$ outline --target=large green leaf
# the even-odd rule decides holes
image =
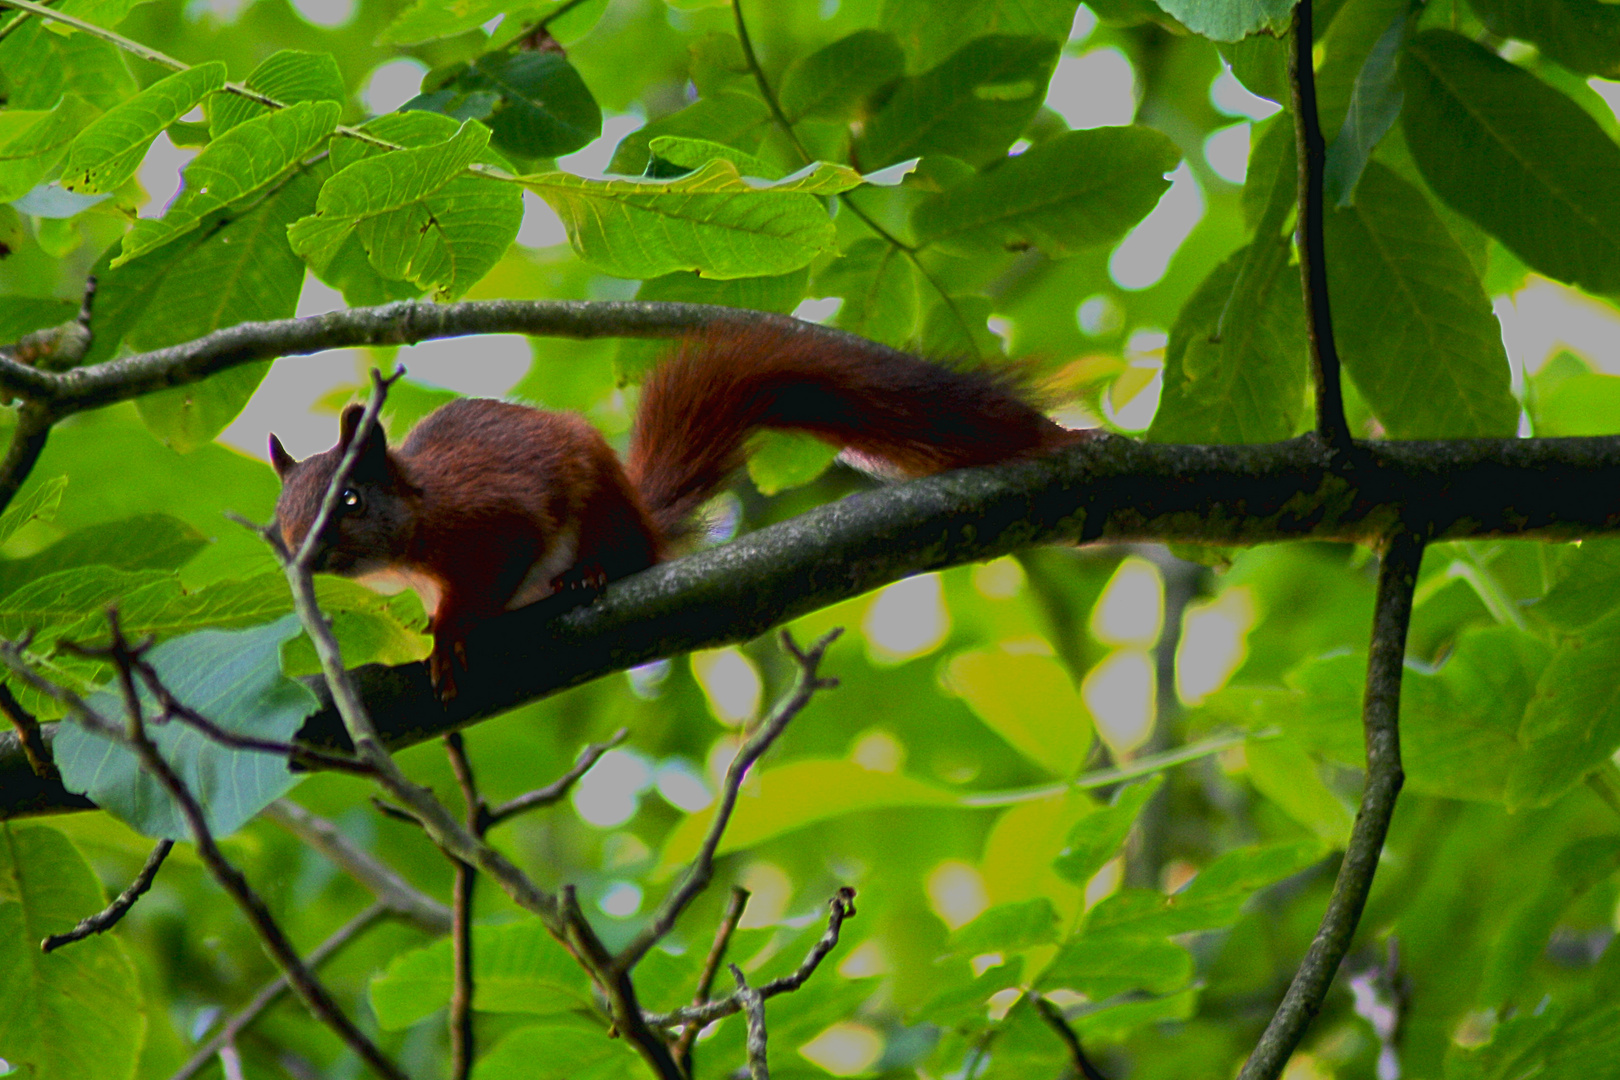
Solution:
[[[933,66],[960,46],[962,42],[987,34],[1031,35],[1062,43],[1069,35],[1077,6],[1074,0],[957,0],[943,4],[933,0],[884,0],[880,25],[901,40],[914,70]]]
[[[1156,0],[1159,6],[1193,32],[1218,42],[1235,42],[1249,35],[1264,32],[1276,33],[1287,30],[1296,0]]]
[[[636,291],[636,299],[641,300],[711,304],[786,314],[791,313],[805,296],[809,272],[803,268],[781,275],[725,279],[706,278],[692,272],[679,272],[643,281]],[[637,381],[670,349],[667,342],[627,339],[618,343],[614,362],[621,378]],[[752,472],[754,457],[751,453],[748,466]]]
[[[1620,9],[1610,0],[1471,0],[1470,7],[1495,34],[1530,41],[1546,56],[1573,70],[1610,79],[1620,77]]]
[[[495,147],[523,158],[552,158],[578,150],[601,134],[601,110],[576,69],[558,52],[521,51],[485,54],[463,67],[444,74],[451,75],[401,107],[405,110],[432,110],[460,120],[478,119],[489,126]]]
[[[472,1072],[473,1080],[612,1080],[634,1074],[643,1067],[623,1039],[610,1036],[607,1032],[586,1027],[539,1024],[509,1032],[477,1059]]]
[[[1083,936],[1064,945],[1055,958],[1038,977],[1037,984],[1045,990],[1060,988],[1076,990],[1098,1000],[1131,991],[1145,991],[1162,994],[1178,990],[1187,984],[1193,972],[1192,958],[1184,947],[1165,938],[1144,936],[1104,937]]]
[[[1606,435],[1620,433],[1620,376],[1587,371],[1572,375],[1532,402],[1530,410],[1535,435],[1548,437]]]
[[[1060,931],[1060,917],[1049,899],[1042,896],[1000,905],[989,909],[952,933],[949,944],[953,952],[970,956],[988,953],[1017,953],[1038,945],[1057,942]]]
[[[858,148],[859,163],[866,172],[924,154],[948,154],[978,167],[1004,155],[1040,106],[1058,54],[1058,44],[1046,39],[1020,36],[990,35],[970,41],[933,69],[903,81],[881,109],[867,123]]]
[[[114,45],[85,33],[57,34],[41,19],[34,17],[0,43],[0,74],[9,86],[6,107],[25,110],[49,110],[66,96],[79,99],[92,106],[97,113],[111,109],[137,93],[138,87],[128,69],[122,52]]]
[[[561,1013],[595,1014],[590,979],[573,957],[534,920],[473,928],[475,994],[473,1007],[483,1012],[511,1012],[550,1015]],[[447,938],[431,945],[399,954],[370,983],[369,998],[380,1025],[386,1030],[404,1029],[446,1006],[453,985],[452,942]]]
[[[1616,199],[1614,178],[1620,175],[1620,149],[1581,107],[1540,80],[1464,37],[1439,29],[1417,35],[1407,46],[1404,66],[1406,101],[1402,115],[1407,144],[1427,183],[1449,204],[1492,234],[1536,271],[1597,293],[1620,292],[1620,199]]]
[[[118,935],[94,936],[46,955],[39,944],[47,935],[64,932],[105,905],[105,894],[85,860],[64,835],[55,829],[0,822],[0,1053],[12,1069],[27,1077],[126,1080],[135,1076],[147,1020],[141,984]]]
[[[989,246],[1018,250],[1032,245],[1053,258],[1119,240],[1151,211],[1170,185],[1164,174],[1174,169],[1181,153],[1166,135],[1145,127],[1117,127],[1068,132],[1013,158],[997,168],[917,204],[910,221],[920,243],[933,243],[947,251],[971,256]]]
[[[135,173],[154,138],[226,81],[226,66],[219,62],[211,62],[167,76],[101,116],[74,139],[62,169],[61,185],[72,192],[96,193],[114,190]]]
[[[780,103],[787,116],[794,121],[807,117],[849,118],[860,115],[870,98],[881,88],[904,75],[905,55],[892,34],[869,29],[850,34],[795,62],[784,72],[779,93]]]
[[[67,96],[49,110],[6,109],[0,112],[0,201],[10,202],[22,197],[40,183],[63,156],[86,123],[96,115],[96,108],[78,96]]]
[[[1356,74],[1346,103],[1344,119],[1326,153],[1324,184],[1324,197],[1328,204],[1343,207],[1350,205],[1362,174],[1375,148],[1397,119],[1403,99],[1399,71],[1399,59],[1406,28],[1407,12],[1404,3],[1390,16],[1381,3],[1374,11],[1390,19],[1387,27],[1368,51]]]
[[[524,177],[523,182],[551,205],[563,220],[576,251],[599,269],[622,277],[647,278],[693,269],[707,277],[734,278],[785,274],[808,264],[816,255],[833,247],[834,229],[820,200],[812,194],[776,187],[758,187],[745,180],[730,161],[716,159],[700,170],[670,181],[590,180],[558,172]]]
[[[607,172],[631,176],[647,173],[652,162],[650,146],[652,139],[661,136],[696,138],[720,143],[748,153],[756,151],[771,123],[769,108],[757,97],[734,90],[724,90],[703,97],[684,108],[659,118],[626,136],[615,150]]]
[[[1510,808],[1545,805],[1560,797],[1620,748],[1620,685],[1613,676],[1620,665],[1620,620],[1611,616],[1591,625],[1580,634],[1563,641],[1551,655],[1523,715],[1523,724],[1519,731],[1519,751],[1510,761],[1506,797]]]
[[[498,15],[524,22],[533,10],[548,7],[545,3],[515,3],[511,0],[455,0],[449,4],[442,0],[419,0],[398,14],[379,36],[378,44],[409,45],[458,34],[479,28]]]
[[[1263,224],[1255,240],[1212,271],[1183,307],[1172,329],[1165,357],[1164,384],[1160,404],[1146,437],[1154,441],[1189,443],[1268,442],[1292,437],[1303,419],[1308,376],[1301,285],[1297,267],[1290,263],[1291,241],[1269,233]]]
[[[1446,1062],[1445,1080],[1521,1080],[1532,1076],[1540,1080],[1580,1080],[1612,1074],[1614,1062],[1620,1058],[1620,1005],[1601,998],[1574,1008],[1562,1002],[1535,1007],[1503,1020],[1495,1027],[1490,1041],[1483,1046],[1465,1047],[1452,1043]]]
[[[1518,427],[1519,406],[1510,389],[1511,375],[1500,327],[1467,256],[1433,212],[1424,194],[1376,162],[1367,166],[1352,207],[1329,213],[1325,237],[1336,341],[1345,367],[1392,438],[1511,437]]]
[[[68,482],[68,476],[58,476],[42,482],[24,497],[13,499],[0,516],[0,544],[3,544],[23,526],[34,519],[48,521],[53,518]],[[4,591],[0,589],[0,596],[4,596]]]
[[[247,631],[203,631],[156,646],[146,659],[177,699],[225,729],[242,736],[288,741],[317,704],[312,692],[282,675],[279,659],[280,646],[301,630],[296,616],[287,616],[271,624]],[[161,725],[147,724],[147,733],[199,803],[214,836],[232,833],[303,778],[278,755],[225,747],[178,720]],[[69,720],[59,729],[53,749],[67,789],[84,794],[144,835],[182,840],[192,837],[185,817],[158,781],[143,771],[133,751]],[[116,725],[124,722],[124,706],[116,695],[103,691],[88,703]]]
[[[109,272],[105,287],[110,321],[118,322],[120,312],[136,320],[122,336],[130,347],[143,350],[164,348],[240,322],[291,318],[303,286],[304,266],[288,244],[287,227],[313,210],[319,183],[308,171],[298,171],[249,212],[188,235]],[[238,416],[269,370],[269,362],[235,366],[197,383],[143,396],[136,402],[143,420],[157,439],[185,454],[208,444]]]
[[[161,219],[141,219],[125,237],[121,253],[110,264],[115,268],[199,227],[205,217],[270,187],[301,162],[335,127],[341,109],[337,103],[329,101],[301,103],[245,121],[211,142],[184,170],[186,185]]]
[[[304,102],[331,101],[343,105],[349,96],[342,74],[332,54],[285,49],[271,54],[253,70],[244,82],[248,87],[286,105]],[[216,138],[249,119],[268,114],[271,108],[249,98],[234,94],[221,94],[210,100],[207,110],[210,136]]]
[[[859,239],[817,274],[812,294],[843,297],[843,302],[835,318],[836,325],[868,338],[899,347],[906,347],[915,340],[921,316],[920,279],[915,263],[907,253],[884,241],[874,238]]]
[[[28,583],[53,573],[96,564],[124,571],[177,569],[208,544],[207,538],[186,522],[167,514],[152,513],[81,528],[43,550],[25,558],[0,561],[0,597],[4,597]]]
[[[951,689],[961,696],[987,725],[1033,763],[1055,776],[1070,776],[1084,763],[1094,739],[1090,716],[1066,670],[1053,656],[1030,653],[1008,653],[997,650],[959,654],[949,662],[947,679]]]

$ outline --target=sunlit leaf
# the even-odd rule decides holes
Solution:
[[[1296,0],[1156,0],[1160,7],[1193,32],[1219,42],[1232,42],[1263,31],[1278,32],[1287,29]]]
[[[213,61],[166,77],[101,116],[74,139],[63,167],[62,186],[72,192],[95,193],[114,190],[135,173],[155,136],[190,110],[210,92],[218,90],[226,80],[225,64]]]
[[[244,82],[246,86],[283,104],[328,101],[345,104],[349,95],[341,72],[332,53],[283,49],[271,54],[255,67]],[[268,106],[236,94],[220,94],[209,100],[207,111],[210,137],[216,138],[247,120],[270,113]]]

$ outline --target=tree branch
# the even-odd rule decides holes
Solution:
[[[734,997],[738,1000],[745,1015],[747,1025],[746,1048],[750,1080],[770,1080],[767,1058],[767,1035],[764,999],[760,991],[749,986],[741,969],[735,964],[730,964],[729,968],[737,988]]]
[[[750,896],[749,891],[739,886],[733,886],[713,943],[704,963],[693,999],[693,1007],[700,1007],[708,1003],[715,978]],[[672,1054],[684,1074],[693,1076],[692,1047],[702,1026],[688,1023],[682,1029],[672,1048]]]
[[[59,781],[60,775],[52,757],[50,749],[46,744],[37,718],[25,709],[17,699],[7,683],[0,681],[0,709],[12,723],[23,755],[29,767],[37,778],[47,781]]]
[[[1422,539],[1402,531],[1391,539],[1381,561],[1363,710],[1367,763],[1366,788],[1322,923],[1285,995],[1238,1080],[1272,1080],[1281,1075],[1310,1022],[1318,1013],[1335,974],[1350,945],[1368,895],[1399,792],[1404,781],[1399,744],[1399,695],[1414,588],[1423,552]]]
[[[41,943],[41,950],[48,953],[62,946],[105,931],[116,925],[142,895],[147,892],[173,846],[173,840],[163,839],[155,846],[135,879],[103,910],[83,919],[71,930],[61,934],[48,935]]]
[[[461,859],[452,859],[454,870],[452,894],[452,956],[453,980],[448,1017],[451,1047],[451,1075],[454,1080],[467,1080],[471,1073],[475,1049],[473,1005],[475,989],[472,912],[477,876],[475,868]],[[466,828],[482,841],[487,827],[486,808],[477,788],[476,781],[459,732],[451,732],[445,738],[446,750],[464,800]]]
[[[578,781],[593,767],[603,754],[624,742],[629,734],[628,728],[619,728],[607,742],[589,744],[584,748],[569,771],[547,786],[521,795],[485,813],[486,828],[491,828],[527,811],[551,806],[565,797]]]
[[[1108,1080],[1086,1056],[1078,1036],[1065,1018],[1061,1009],[1053,1002],[1038,994],[1031,994],[1031,1000],[1041,1017],[1054,1031],[1067,1048],[1076,1073],[1085,1080]]]
[[[662,657],[751,639],[781,623],[912,574],[997,557],[1040,543],[1155,540],[1244,545],[1283,540],[1321,539],[1375,544],[1397,519],[1432,541],[1493,536],[1565,540],[1620,531],[1620,437],[1356,443],[1351,454],[1332,458],[1313,436],[1265,445],[1191,446],[1148,444],[1110,435],[1042,459],[949,473],[863,492],[713,548],[613,582],[595,602],[571,592],[493,619],[468,638],[480,672],[447,707],[432,693],[425,664],[361,667],[350,676],[390,748],[412,745],[578,684]],[[0,730],[0,818],[90,808],[92,804],[32,775],[14,732]],[[296,741],[318,748],[348,749],[347,738],[325,687],[315,686],[324,706],[304,724]],[[54,727],[42,725],[47,746]]]
[[[1316,395],[1316,433],[1332,450],[1351,447],[1351,435],[1345,415],[1339,356],[1332,324],[1324,243],[1324,182],[1326,147],[1319,121],[1313,62],[1312,0],[1299,0],[1296,9],[1290,65],[1290,79],[1295,126],[1298,169],[1298,239],[1306,324]]]
[[[668,934],[685,908],[706,889],[712,879],[715,854],[735,808],[737,797],[747,772],[809,702],[815,691],[837,687],[837,680],[818,676],[817,670],[827,648],[842,633],[841,628],[834,628],[802,653],[785,630],[781,634],[782,647],[797,664],[795,683],[739,750],[726,771],[717,808],[702,845],[679,885],[669,894],[653,919],[614,959],[618,971],[630,972],[651,947]]]

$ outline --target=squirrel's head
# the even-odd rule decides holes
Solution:
[[[408,479],[403,468],[388,451],[386,437],[379,425],[373,425],[321,536],[313,569],[348,576],[365,575],[397,564],[404,555],[413,536],[420,491]],[[364,409],[352,403],[341,413],[339,442],[332,448],[299,461],[291,456],[274,433],[268,438],[271,462],[283,484],[276,508],[276,526],[289,552],[296,552],[308,534],[340,462],[353,443]]]

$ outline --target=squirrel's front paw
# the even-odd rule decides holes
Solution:
[[[441,636],[435,643],[435,647],[429,658],[429,668],[430,680],[441,702],[448,703],[457,696],[456,670],[467,671],[467,662],[464,640],[451,640]]]

